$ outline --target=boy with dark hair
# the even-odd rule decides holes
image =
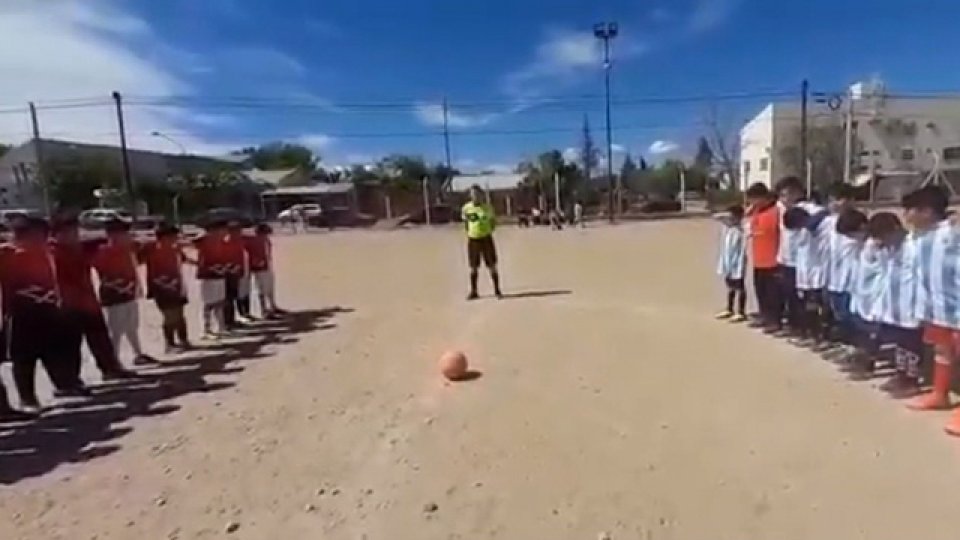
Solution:
[[[225,295],[223,306],[224,320],[228,330],[234,330],[238,325],[239,321],[238,316],[243,319],[243,312],[239,309],[241,297],[240,283],[246,271],[245,248],[242,233],[242,227],[239,222],[230,221],[222,239],[225,259],[224,273]]]
[[[477,291],[478,271],[481,261],[489,271],[495,294],[499,299],[503,297],[500,287],[500,281],[497,266],[497,252],[493,237],[496,226],[496,218],[493,207],[488,203],[483,201],[484,193],[480,185],[473,185],[470,190],[470,200],[462,207],[461,216],[464,223],[467,235],[467,243],[468,261],[470,268],[470,292],[467,300],[474,300],[480,297]]]
[[[236,281],[236,296],[234,303],[236,314],[236,319],[241,322],[248,323],[253,321],[250,302],[251,278],[246,250],[247,240],[242,224],[238,221],[230,222],[227,239],[228,249],[231,255],[231,266],[228,278]]]
[[[934,348],[933,388],[931,392],[919,397],[907,406],[916,410],[939,410],[949,408],[949,394],[954,363],[960,346],[960,233],[947,218],[948,195],[937,186],[929,185],[908,194],[903,200],[906,221],[914,234],[918,255],[916,259],[919,288],[918,315],[923,324],[923,339]],[[955,412],[945,428],[951,435],[960,436],[960,412]]]
[[[852,378],[862,379],[872,374],[878,349],[878,334],[879,330],[878,315],[884,269],[879,242],[867,236],[867,219],[861,219],[862,213],[852,210],[839,217],[837,231],[858,242],[858,254],[850,291],[851,300],[850,304],[852,339],[854,352],[841,360],[846,364],[845,370],[850,372]]]
[[[148,366],[158,364],[157,360],[143,352],[139,334],[139,311],[138,300],[142,294],[142,290],[138,270],[138,248],[130,234],[131,224],[121,219],[112,219],[105,224],[107,242],[100,246],[94,258],[93,265],[98,274],[100,283],[100,297],[106,316],[106,320],[115,350],[119,354],[121,342],[125,337],[134,354],[134,364]]]
[[[793,234],[796,245],[796,286],[802,302],[797,328],[798,338],[794,343],[800,346],[811,347],[819,347],[826,337],[826,324],[824,304],[824,292],[828,267],[829,247],[831,221],[825,208],[808,203],[802,203],[788,209],[784,216],[785,227]]]
[[[828,207],[831,214],[828,218],[829,226],[828,268],[826,286],[826,296],[831,340],[844,344],[849,344],[850,329],[849,295],[850,283],[852,279],[856,261],[858,246],[856,241],[838,231],[840,218],[854,209],[854,193],[852,187],[843,183],[836,183],[830,189]],[[866,220],[866,216],[859,212],[846,219]]]
[[[79,223],[75,215],[64,213],[53,219],[52,226],[54,237],[51,247],[55,263],[58,284],[63,302],[64,328],[64,361],[69,363],[69,372],[79,382],[82,363],[82,345],[84,338],[105,381],[132,378],[137,375],[123,368],[119,361],[105,321],[101,305],[92,281],[93,260],[99,247],[99,241],[83,242],[80,237]]]
[[[728,207],[727,213],[722,220],[723,224],[720,253],[718,264],[718,274],[724,279],[727,290],[727,296],[726,309],[717,314],[716,318],[722,320],[726,319],[736,323],[747,321],[746,312],[745,271],[746,261],[746,237],[743,229],[744,209],[739,204]]]
[[[780,232],[779,228],[780,218],[779,209],[776,203],[776,197],[763,183],[757,183],[750,186],[746,192],[748,207],[746,214],[749,218],[751,260],[753,265],[753,278],[760,316],[759,321],[754,325],[771,331],[780,330],[782,323],[778,308],[779,304],[779,294],[777,254],[779,249]]]
[[[261,310],[263,318],[273,318],[284,313],[277,305],[275,294],[275,276],[272,259],[272,244],[270,237],[272,230],[268,224],[261,223],[256,226],[254,235],[246,238],[245,247],[249,263],[249,267],[258,291]]]
[[[226,299],[226,272],[229,261],[224,245],[225,229],[225,223],[221,221],[212,221],[205,226],[206,233],[195,240],[194,245],[197,251],[197,278],[200,283],[200,295],[203,306],[202,310],[204,339],[214,339],[229,332],[224,317],[224,306]],[[215,318],[218,324],[219,334],[213,334],[212,322]]]
[[[13,365],[13,376],[20,398],[22,411],[35,416],[42,410],[35,389],[36,363],[41,361],[54,387],[65,395],[85,393],[77,387],[77,378],[71,375],[69,366],[64,365],[62,355],[62,330],[64,325],[55,266],[48,244],[48,224],[40,218],[20,217],[13,220],[13,242],[0,249],[0,282],[2,290],[7,352]]]
[[[897,398],[914,397],[920,390],[920,363],[923,352],[923,341],[917,311],[918,276],[916,270],[916,246],[913,238],[909,237],[900,220],[894,213],[881,212],[872,216],[868,224],[868,235],[879,243],[883,268],[878,311],[878,320],[880,327],[878,338],[880,344],[892,343],[895,347],[895,374],[880,388]]]
[[[788,229],[782,220],[788,210],[803,200],[806,192],[801,180],[794,176],[788,176],[778,181],[776,188],[781,213],[780,234],[780,243],[777,257],[779,280],[781,291],[779,308],[781,312],[781,316],[786,318],[792,334],[796,332],[801,323],[802,304],[797,289],[796,263],[798,246],[796,237],[800,233]],[[788,334],[780,332],[781,336]]]
[[[188,350],[193,347],[188,338],[187,324],[184,313],[184,307],[188,302],[181,266],[187,261],[180,244],[180,231],[177,227],[164,223],[158,226],[155,233],[156,240],[144,246],[141,250],[141,258],[146,267],[147,279],[147,297],[154,301],[162,316],[162,331],[167,354],[182,350]]]

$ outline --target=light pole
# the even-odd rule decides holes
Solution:
[[[173,138],[159,131],[152,131],[151,136],[160,138],[164,139],[178,147],[180,150],[181,155],[187,155],[187,151],[184,145],[179,142]]]
[[[612,135],[611,116],[611,100],[610,91],[612,63],[610,56],[611,42],[618,34],[618,25],[614,21],[594,24],[594,36],[603,41],[604,53],[605,91],[607,162],[608,188],[609,192],[608,205],[609,218],[611,222],[615,222],[615,203],[617,215],[622,207],[620,179],[616,179],[616,188],[614,187]]]

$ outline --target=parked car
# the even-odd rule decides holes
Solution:
[[[119,219],[132,222],[132,217],[130,213],[124,209],[108,208],[98,208],[86,210],[80,213],[78,217],[79,222],[82,228],[93,230],[101,230],[107,222],[115,219]]]
[[[19,217],[42,217],[42,213],[38,210],[21,208],[19,209],[8,209],[0,210],[0,232],[8,232],[10,229],[10,221]]]
[[[319,204],[295,204],[277,214],[280,221],[287,222],[293,221],[302,217],[309,221],[320,218],[323,214],[323,210]]]

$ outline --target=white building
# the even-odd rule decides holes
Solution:
[[[922,176],[937,168],[945,172],[960,171],[960,97],[902,97],[889,94],[880,81],[852,85],[847,96],[837,96],[830,100],[811,100],[808,118],[809,126],[833,125],[843,127],[849,114],[855,142],[851,158],[851,180],[859,184],[867,183],[872,176],[914,175]],[[797,173],[783,154],[796,147],[800,120],[800,109],[797,103],[775,103],[767,106],[740,131],[740,188],[744,189],[752,183],[761,182],[770,186],[783,176]]]

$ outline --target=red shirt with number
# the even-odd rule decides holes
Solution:
[[[146,245],[140,250],[141,260],[146,265],[148,298],[179,300],[186,297],[182,273],[183,255],[180,247],[176,242],[162,241],[156,241]]]
[[[101,246],[94,257],[94,267],[97,272],[100,283],[99,291],[102,305],[107,306],[121,304],[136,300],[139,292],[139,282],[135,247],[108,243]]]
[[[227,270],[228,275],[240,277],[246,274],[246,262],[245,239],[243,234],[235,234],[231,233],[225,239],[224,244],[227,260]]]

